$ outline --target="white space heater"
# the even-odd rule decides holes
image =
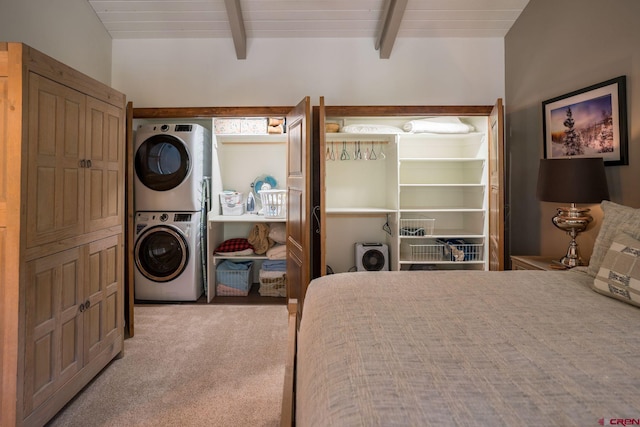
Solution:
[[[388,245],[381,243],[356,243],[355,248],[356,270],[359,271],[378,271],[389,270],[389,262]]]

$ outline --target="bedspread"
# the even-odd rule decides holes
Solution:
[[[306,294],[298,338],[296,385],[296,421],[298,426],[433,426],[451,425],[474,426],[516,426],[531,425],[596,426],[601,418],[640,418],[640,309],[596,293],[588,287],[594,278],[581,271],[506,271],[502,272],[468,271],[409,271],[404,272],[364,272],[330,275],[312,281]]]

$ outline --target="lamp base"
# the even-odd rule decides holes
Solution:
[[[566,255],[561,258],[559,262],[568,268],[571,268],[584,265],[579,253],[577,243],[573,237],[567,251]]]
[[[575,239],[579,233],[587,229],[593,218],[589,213],[591,209],[585,208],[577,208],[573,202],[569,208],[564,207],[557,209],[557,215],[552,218],[553,224],[558,228],[567,232],[571,238],[571,240],[566,254],[559,262],[566,267],[571,268],[584,265],[579,253],[578,245]]]

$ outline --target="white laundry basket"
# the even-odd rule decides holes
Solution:
[[[262,206],[262,211],[265,217],[278,218],[286,218],[287,210],[287,194],[286,190],[272,190],[261,190],[258,192],[261,198]]]

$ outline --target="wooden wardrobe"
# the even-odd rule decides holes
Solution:
[[[44,425],[123,349],[124,197],[125,96],[120,93],[21,43],[0,43],[0,284],[0,380],[2,387],[0,426]]]

